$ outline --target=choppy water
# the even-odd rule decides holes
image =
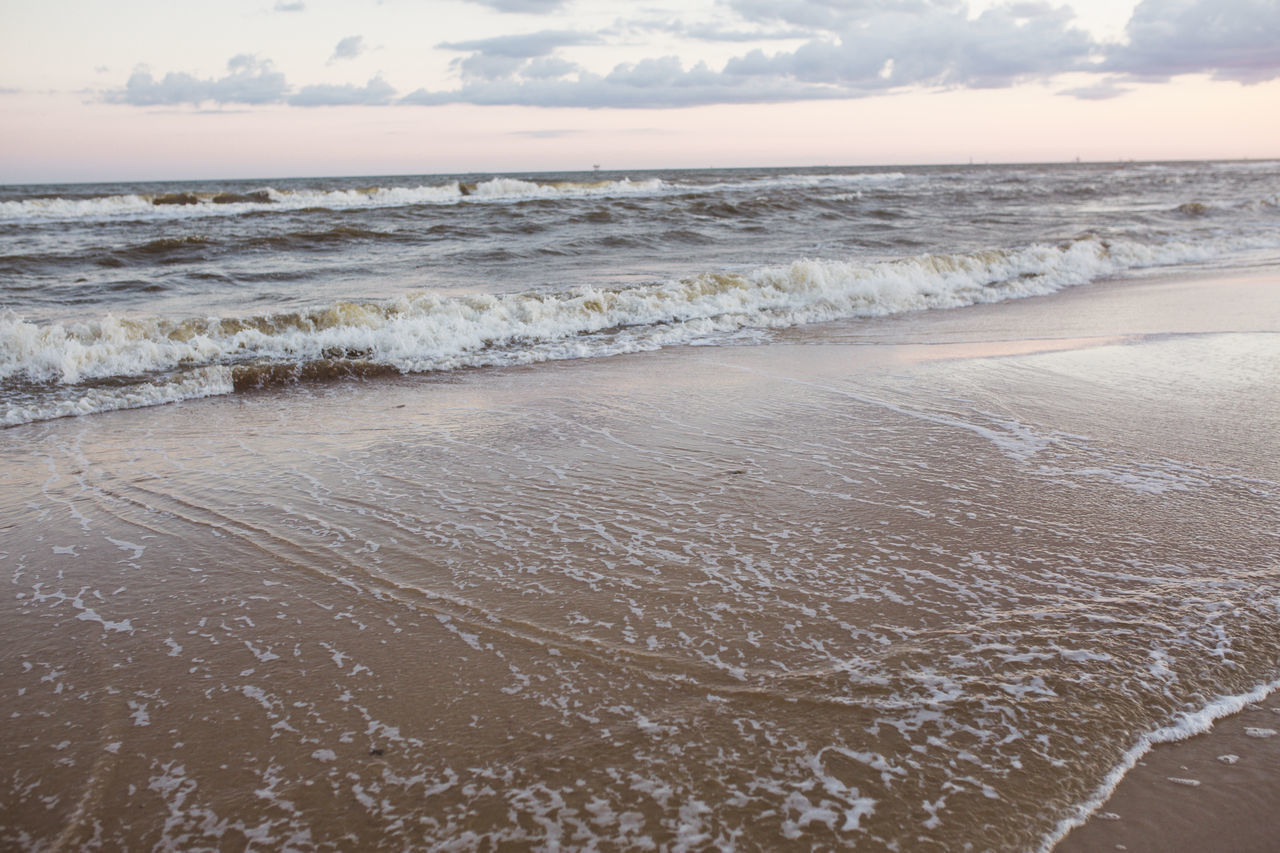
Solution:
[[[1230,265],[1280,252],[1280,164],[1263,162],[866,169],[841,168],[291,180],[277,181],[10,187],[0,191],[0,421],[7,424],[226,393],[277,382],[602,356],[684,343],[713,344],[762,339],[770,329],[835,319],[954,307],[1045,293],[1135,269],[1190,263]]]
[[[0,775],[0,846],[25,849],[1045,850],[1088,813],[1152,743],[1190,734],[1280,685],[1280,291],[1280,163],[1203,163],[419,178],[8,189],[0,203],[5,313],[0,316],[0,534],[0,680],[6,772]],[[1133,275],[1193,265],[1194,277]]]

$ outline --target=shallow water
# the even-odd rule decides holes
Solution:
[[[313,385],[14,427],[3,432],[5,541],[0,561],[13,593],[0,599],[9,777],[0,782],[5,843],[17,846],[326,847],[738,849],[1037,849],[1089,809],[1145,736],[1280,677],[1280,459],[1277,454],[1277,275],[1265,269],[1246,277],[1111,283],[1049,297],[899,319],[907,345],[886,344],[873,320],[799,329],[792,343],[657,352],[472,372]],[[1229,330],[1242,298],[1251,301],[1250,327]],[[1109,299],[1109,325],[1086,319]]]

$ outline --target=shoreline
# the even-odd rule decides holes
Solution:
[[[789,332],[766,346],[672,350],[475,372],[446,383],[411,377],[270,391],[27,425],[0,432],[12,489],[0,498],[11,528],[0,566],[14,581],[0,612],[14,634],[0,662],[12,686],[3,703],[19,768],[0,805],[31,838],[224,846],[260,830],[279,845],[294,838],[479,843],[729,844],[751,838],[776,849],[917,842],[1032,849],[1048,821],[1088,797],[1125,742],[1203,696],[1241,690],[1280,653],[1267,600],[1280,594],[1280,574],[1266,562],[1237,572],[1243,560],[1277,552],[1262,523],[1275,501],[1256,484],[1280,481],[1267,363],[1276,298],[1274,270],[1229,279],[1121,282],[1033,300]],[[1216,636],[1226,637],[1236,670],[1209,668]],[[1160,839],[1162,797],[1141,803]],[[1157,746],[1116,789],[1159,759]]]
[[[1133,762],[1084,820],[1059,835],[1044,848],[1059,853],[1085,853],[1107,849],[1126,850],[1132,853],[1193,853],[1213,849],[1228,849],[1236,853],[1269,853],[1280,836],[1280,819],[1272,807],[1280,798],[1280,736],[1280,683],[1271,682],[1267,694],[1213,720],[1207,728],[1174,741],[1156,743]]]

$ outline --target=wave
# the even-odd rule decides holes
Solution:
[[[1055,828],[1041,840],[1037,853],[1051,853],[1054,847],[1075,828],[1081,825],[1108,800],[1128,772],[1134,768],[1143,757],[1158,745],[1181,741],[1211,730],[1216,721],[1241,711],[1249,704],[1259,702],[1280,688],[1280,678],[1260,685],[1248,692],[1234,695],[1220,696],[1198,710],[1177,713],[1175,722],[1140,736],[1137,741],[1121,758],[1086,802],[1077,805],[1071,814],[1059,821]]]
[[[135,393],[128,405],[148,398],[126,388],[106,389],[100,385],[151,387],[159,402],[274,383],[390,371],[416,373],[611,355],[693,343],[714,343],[744,332],[841,319],[950,308],[1045,294],[1130,269],[1207,260],[1238,243],[1154,245],[1089,237],[1068,243],[950,255],[927,254],[872,264],[833,260],[802,260],[743,273],[714,272],[652,284],[494,295],[446,296],[423,292],[386,304],[343,302],[305,312],[182,321],[109,317],[87,323],[36,325],[10,312],[0,315],[0,384],[47,387],[60,401],[50,407],[10,404],[2,416],[7,425],[118,406],[115,397]],[[68,403],[78,387],[86,389],[80,402]]]
[[[499,176],[474,182],[454,181],[433,185],[403,186],[318,190],[262,188],[246,191],[180,191],[123,194],[82,198],[47,196],[0,202],[0,222],[136,219],[176,219],[258,212],[321,209],[341,210],[361,208],[599,198],[752,190],[795,189],[884,185],[909,179],[903,172],[861,172],[857,173],[797,174],[738,180],[705,185],[686,184],[654,178],[633,181],[627,178],[584,181],[537,181]]]
[[[349,189],[313,190],[281,190],[269,187],[245,193],[220,191],[190,192],[138,193],[83,198],[45,197],[0,202],[0,221],[37,221],[186,218],[276,210],[330,209],[337,210],[367,207],[386,207],[580,198],[604,198],[660,193],[667,185],[660,179],[538,182],[504,177],[497,177],[472,183],[458,182],[410,187],[369,187]]]

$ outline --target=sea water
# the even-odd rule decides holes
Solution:
[[[1277,293],[1280,169],[1275,163],[1198,163],[433,177],[8,189],[0,205],[4,296],[0,524],[4,776],[0,780],[0,837],[10,847],[369,849],[1046,849],[1091,811],[1153,743],[1189,735],[1274,689],[1280,679],[1280,426]]]

